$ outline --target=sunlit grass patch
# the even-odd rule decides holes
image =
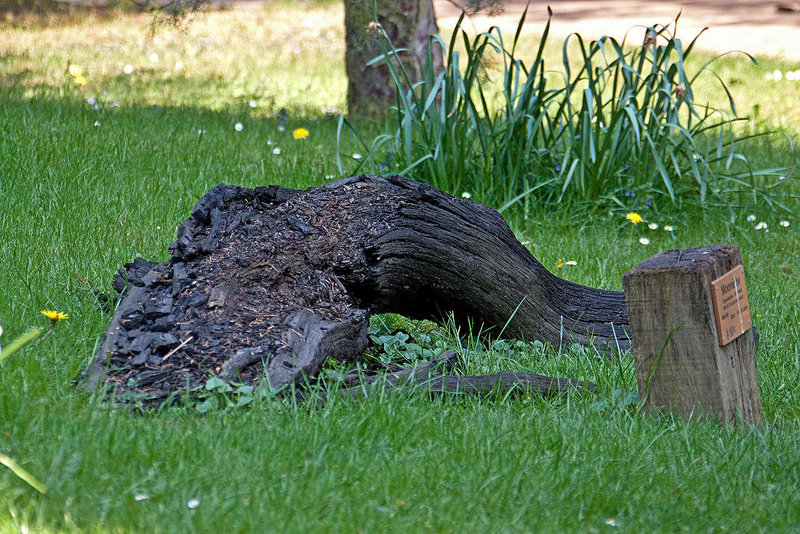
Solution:
[[[0,84],[23,85],[38,94],[46,86],[59,95],[76,90],[85,95],[103,94],[113,101],[158,104],[164,106],[198,105],[214,110],[229,109],[255,102],[261,106],[252,113],[268,113],[284,108],[320,116],[329,108],[342,108],[346,84],[343,61],[344,45],[342,6],[336,4],[300,6],[289,10],[282,4],[254,4],[242,9],[197,14],[184,28],[158,27],[151,33],[152,16],[145,14],[122,14],[110,17],[89,16],[66,27],[43,28],[37,31],[21,28],[5,28],[0,35]],[[81,70],[81,84],[69,71]]]
[[[342,6],[330,4],[268,4],[198,16],[182,33],[164,28],[149,36],[150,16],[128,15],[80,20],[53,27],[4,27],[0,33],[0,315],[3,351],[32,325],[48,328],[42,310],[68,314],[49,336],[31,342],[0,364],[0,450],[49,489],[45,496],[0,466],[1,531],[138,531],[333,531],[498,530],[587,531],[617,528],[637,531],[734,529],[788,531],[796,528],[800,355],[797,219],[756,203],[745,209],[696,211],[655,207],[641,191],[623,190],[619,209],[601,210],[577,202],[555,209],[533,202],[523,210],[504,212],[517,236],[551,273],[577,283],[621,291],[621,274],[661,250],[736,242],[742,249],[754,322],[762,335],[757,362],[767,425],[761,428],[724,428],[714,423],[639,413],[631,358],[565,343],[550,347],[532,340],[482,340],[473,332],[385,317],[387,329],[376,329],[372,358],[409,364],[449,347],[460,350],[468,373],[492,373],[506,368],[597,383],[595,391],[550,397],[528,394],[433,398],[409,393],[304,405],[239,391],[233,406],[203,398],[160,411],[132,414],[75,389],[75,379],[88,366],[112,315],[95,294],[108,291],[112,273],[137,256],[164,261],[179,224],[206,190],[222,182],[252,187],[273,184],[304,189],[337,178],[337,121],[345,100]],[[786,79],[798,66],[771,59],[756,66],[732,57],[722,59],[718,68],[743,112],[759,109],[747,127],[759,132],[783,126],[797,140],[796,80]],[[363,145],[350,140],[340,151],[344,171],[397,172],[373,166]],[[753,144],[746,156],[759,165],[784,165],[786,156],[778,141]],[[455,193],[482,203],[481,191],[464,187]],[[537,41],[526,36],[519,49],[535,50]],[[69,66],[80,66],[86,84],[79,84]],[[785,74],[777,81],[763,76],[778,69]],[[636,213],[643,219],[635,226],[625,214]]]

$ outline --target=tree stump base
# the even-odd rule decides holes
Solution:
[[[467,200],[457,199],[427,185],[397,176],[386,178],[364,175],[300,192],[275,186],[250,189],[222,184],[209,191],[180,226],[170,261],[155,263],[138,258],[115,275],[114,287],[121,299],[88,374],[87,388],[92,390],[104,384],[117,391],[144,394],[156,402],[177,391],[202,385],[211,375],[251,383],[267,381],[277,391],[317,376],[327,358],[355,362],[368,346],[367,325],[372,313],[394,312],[413,318],[440,321],[450,316],[465,330],[470,324],[492,335],[557,343],[575,341],[600,347],[628,347],[624,294],[579,286],[552,275],[519,243],[497,211]],[[508,373],[480,380],[442,379],[436,387],[461,391],[485,391],[488,380],[504,387],[524,386],[546,392],[581,386],[579,382]]]
[[[742,264],[739,248],[734,245],[720,245],[663,252],[643,262],[622,277],[629,319],[638,388],[647,408],[673,409],[681,413],[717,417],[726,422],[740,419],[753,423],[762,423],[763,417],[755,355],[756,331],[750,328],[731,340],[719,330],[718,322],[727,320],[719,302],[715,311],[712,283]],[[742,293],[746,303],[746,289],[731,282],[726,303],[736,304],[736,288]],[[734,313],[750,312],[734,308]]]

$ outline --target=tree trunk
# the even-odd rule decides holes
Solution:
[[[380,117],[396,102],[395,85],[384,62],[368,67],[368,62],[384,53],[388,46],[387,38],[396,50],[406,49],[399,55],[413,84],[420,81],[428,50],[429,37],[438,32],[432,0],[401,0],[396,2],[383,0],[345,0],[345,22],[346,44],[345,60],[348,83],[347,105],[349,114],[353,116]],[[431,47],[432,67],[437,74],[442,70],[442,51],[438,46]],[[373,22],[380,23],[385,36],[381,31]]]
[[[221,184],[207,193],[181,225],[168,262],[152,263],[139,258],[115,276],[115,289],[123,295],[89,374],[91,389],[105,382],[122,390],[146,391],[158,398],[178,389],[202,385],[211,374],[253,382],[265,377],[276,390],[316,375],[328,358],[357,361],[368,345],[367,326],[370,313],[395,312],[414,318],[440,321],[450,314],[462,328],[470,325],[492,336],[542,340],[555,344],[570,342],[627,348],[627,318],[623,293],[584,287],[553,276],[518,242],[498,212],[480,204],[452,197],[430,186],[397,176],[385,178],[366,175],[299,192],[274,186],[249,189]],[[517,383],[544,391],[562,389],[570,383],[506,373],[489,378],[491,383]],[[437,385],[483,392],[486,382],[459,379]]]

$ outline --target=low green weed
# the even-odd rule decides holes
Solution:
[[[426,321],[412,321],[400,316],[392,314],[376,315],[371,322],[368,332],[372,347],[366,357],[384,366],[392,364],[403,365],[412,365],[416,362],[432,360],[452,345],[452,340],[448,341],[443,333],[437,329],[433,324]]]
[[[204,413],[221,408],[236,408],[249,405],[253,402],[256,397],[256,391],[254,386],[245,384],[234,384],[213,375],[206,383],[204,390],[205,394],[203,399],[195,405],[196,409],[199,413]]]

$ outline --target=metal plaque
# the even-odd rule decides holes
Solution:
[[[711,282],[713,302],[720,347],[726,345],[750,329],[752,324],[748,298],[743,269],[743,265],[737,265],[733,269],[717,279]]]

